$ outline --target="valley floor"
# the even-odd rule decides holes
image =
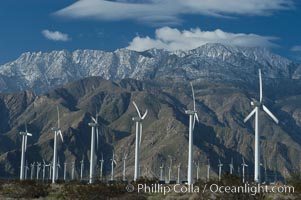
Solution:
[[[248,185],[251,189],[244,192],[238,192],[232,189],[235,188],[239,188],[240,185],[221,182],[197,182],[191,188],[184,184],[175,184],[171,185],[167,184],[160,184],[157,182],[140,180],[136,183],[130,183],[116,182],[109,184],[98,182],[94,184],[89,184],[82,182],[67,182],[69,183],[58,182],[57,184],[43,183],[39,181],[1,181],[0,190],[0,200],[21,199],[37,199],[41,200],[66,199],[75,200],[73,199],[84,200],[108,200],[130,200],[134,199],[145,200],[214,200],[238,200],[242,199],[251,200],[296,200],[301,199],[300,183],[295,183],[291,186],[295,188],[291,191],[271,192],[272,187],[283,188],[287,186],[283,184],[271,185],[265,186],[270,192],[267,193],[263,192],[255,194],[256,192],[254,189],[257,185]],[[225,186],[227,185],[233,190],[228,190],[220,186]]]

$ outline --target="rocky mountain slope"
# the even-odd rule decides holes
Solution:
[[[68,164],[68,177],[70,178],[71,169],[70,163],[75,160],[78,174],[82,158],[85,162],[85,176],[88,176],[90,140],[90,129],[88,125],[91,115],[95,115],[95,107],[100,120],[100,130],[101,134],[99,146],[97,153],[97,160],[101,159],[101,152],[104,156],[106,173],[109,177],[111,166],[110,160],[114,149],[117,157],[116,177],[121,176],[122,170],[122,153],[129,153],[127,176],[132,180],[133,174],[135,139],[134,133],[135,129],[134,123],[131,119],[136,114],[131,101],[135,100],[142,110],[149,109],[149,114],[143,124],[143,134],[141,146],[141,174],[148,176],[159,176],[159,166],[164,162],[166,174],[171,155],[173,161],[172,176],[176,178],[176,165],[182,163],[181,179],[185,180],[187,164],[188,136],[188,117],[185,113],[185,109],[192,107],[192,99],[189,84],[173,82],[167,85],[152,81],[140,81],[129,79],[114,82],[97,77],[91,77],[65,85],[39,96],[29,91],[18,92],[11,94],[4,94],[0,95],[1,109],[1,140],[0,172],[2,177],[18,177],[19,171],[21,138],[18,133],[24,129],[24,124],[27,123],[29,131],[33,133],[33,137],[28,140],[29,144],[26,160],[30,163],[45,160],[49,162],[52,158],[53,134],[50,128],[56,125],[56,105],[60,107],[62,129],[64,137],[64,142],[58,144],[59,159],[62,165],[65,160]],[[223,170],[229,171],[230,158],[234,158],[235,174],[241,173],[241,158],[244,157],[249,166],[248,171],[251,179],[253,170],[252,165],[253,161],[254,145],[253,123],[244,124],[243,119],[251,110],[250,97],[257,97],[257,89],[251,89],[248,93],[245,89],[229,84],[220,84],[208,81],[194,81],[197,108],[201,122],[196,125],[194,137],[194,161],[199,160],[201,169],[201,177],[205,178],[206,164],[207,157],[211,160],[212,174],[217,171],[218,158],[225,164]],[[281,121],[279,125],[274,124],[265,114],[261,114],[261,131],[262,163],[267,166],[269,179],[273,180],[275,170],[278,177],[286,177],[299,168],[301,145],[301,105],[301,95],[296,95],[285,97],[278,97],[266,95],[264,102]]]

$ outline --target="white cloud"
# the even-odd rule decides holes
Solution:
[[[50,39],[48,40],[59,41],[66,41],[70,40],[69,36],[67,36],[69,35],[58,31],[50,31],[46,29],[47,30],[44,30],[41,32],[45,38]]]
[[[82,0],[76,2],[71,5],[56,12],[55,15],[72,18],[89,18],[106,21],[127,20],[132,20],[156,25],[169,24],[176,24],[181,22],[181,16],[188,14],[209,15],[219,17],[226,17],[240,15],[271,15],[274,11],[291,9],[294,5],[293,0],[119,0],[115,1],[101,0]]]
[[[301,52],[301,45],[296,45],[298,46],[293,46],[291,49],[291,51],[297,52]]]
[[[237,33],[233,33],[225,32],[219,29],[212,31],[203,31],[199,28],[187,30],[182,31],[175,28],[163,27],[164,28],[157,29],[155,33],[155,38],[137,36],[132,40],[127,48],[132,50],[141,51],[153,48],[171,50],[169,51],[178,50],[188,50],[196,48],[203,45],[207,43],[219,43],[229,45],[239,46],[246,47],[268,47],[277,46],[272,42],[278,38],[270,36],[262,36],[254,34]]]

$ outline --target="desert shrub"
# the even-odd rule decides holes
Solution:
[[[47,184],[42,184],[41,182],[26,180],[24,181],[15,181],[8,183],[4,185],[3,186],[2,194],[7,197],[16,198],[35,198],[46,197],[49,193],[49,185]]]
[[[295,191],[295,193],[298,192],[296,193],[301,193],[301,175],[298,173],[294,173],[294,175],[293,173],[289,179],[287,179],[287,185],[290,185],[294,187]]]
[[[117,182],[113,184],[108,185],[104,183],[98,183],[100,182],[93,184],[83,184],[69,183],[64,185],[63,188],[63,195],[65,199],[71,199],[92,200],[97,200],[106,199],[109,197],[116,197],[122,195],[126,193],[125,187],[126,185],[120,182]]]

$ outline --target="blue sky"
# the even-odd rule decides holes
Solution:
[[[82,49],[94,49],[110,51],[120,48],[127,48],[140,51],[150,48],[164,48],[169,50],[182,49],[191,49],[209,42],[218,42],[226,44],[233,44],[239,46],[259,46],[269,48],[274,52],[293,60],[301,62],[301,2],[296,0],[174,0],[117,0],[113,1],[97,0],[83,0],[79,1],[69,0],[28,0],[24,1],[16,0],[2,0],[0,4],[0,65],[15,59],[22,53],[29,51],[48,51],[65,49],[69,50]]]

